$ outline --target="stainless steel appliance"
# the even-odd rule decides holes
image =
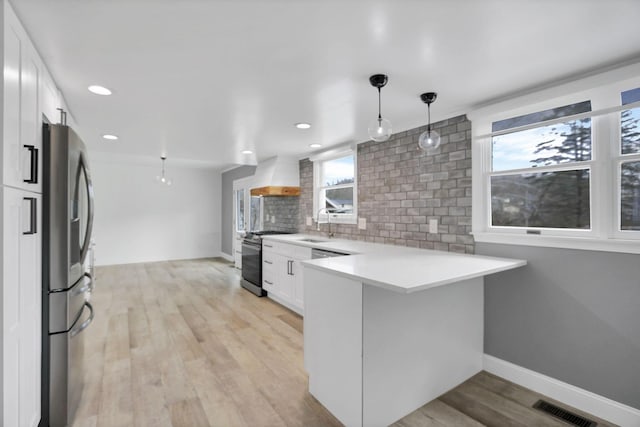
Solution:
[[[342,256],[348,255],[350,254],[345,253],[327,250],[322,249],[312,248],[312,259],[326,258]]]
[[[84,372],[82,363],[84,347],[83,342],[84,332],[93,319],[94,311],[90,302],[90,293],[93,287],[92,275],[86,269],[85,260],[90,247],[94,208],[93,189],[88,166],[87,152],[84,144],[71,128],[65,125],[43,124],[44,177],[43,202],[44,206],[43,225],[43,301],[42,418],[40,426],[61,427],[71,425],[82,392]]]
[[[245,237],[242,244],[242,275],[241,286],[260,297],[268,295],[262,287],[262,235],[287,234],[291,232],[271,231],[255,231],[257,232],[248,233]]]

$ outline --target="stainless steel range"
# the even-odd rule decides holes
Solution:
[[[262,236],[266,235],[285,234],[291,234],[291,232],[271,231],[259,231],[248,233],[245,237],[242,244],[242,278],[241,285],[246,289],[260,297],[268,295],[262,287]]]

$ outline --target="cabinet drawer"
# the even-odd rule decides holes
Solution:
[[[263,242],[263,257],[272,254],[277,254],[284,255],[285,257],[302,260],[311,259],[311,248],[294,244],[273,241],[265,239]]]

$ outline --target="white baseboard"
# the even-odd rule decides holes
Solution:
[[[235,261],[233,256],[225,253],[224,252],[220,252],[219,256],[224,259],[230,262],[234,262]]]
[[[620,403],[539,373],[497,358],[484,353],[484,370],[554,399],[601,418],[625,427],[640,427],[640,410]]]

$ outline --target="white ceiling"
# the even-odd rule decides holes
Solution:
[[[312,151],[309,144],[333,145],[367,140],[367,124],[377,116],[377,93],[367,80],[374,73],[389,74],[389,83],[382,91],[383,117],[390,119],[396,132],[426,123],[426,107],[417,96],[424,91],[437,91],[440,97],[432,107],[432,118],[436,120],[467,112],[475,107],[543,85],[640,57],[640,1],[636,0],[391,0],[387,1],[345,0],[55,0],[15,0],[11,1],[58,84],[91,151],[113,156],[127,155],[157,159],[163,151],[173,160],[226,168],[234,164],[249,164],[277,155],[302,156]],[[85,89],[91,84],[105,85],[115,91],[111,97],[95,96]],[[100,135],[113,132],[121,137],[118,142],[105,142]],[[293,127],[294,122],[309,121],[313,128],[305,131]],[[254,150],[254,155],[241,155],[243,149]]]

